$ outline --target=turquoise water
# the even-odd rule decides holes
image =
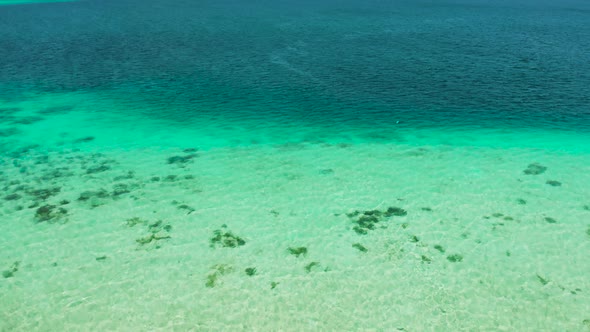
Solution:
[[[348,1],[344,2],[142,1],[0,2],[0,187],[0,233],[0,331],[124,331],[137,330],[220,331],[224,330],[533,331],[590,331],[590,261],[590,56],[590,6],[584,2],[471,1],[413,2]]]

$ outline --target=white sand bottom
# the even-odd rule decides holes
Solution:
[[[403,140],[375,143],[295,140],[302,143],[217,145],[213,129],[158,131],[140,123],[106,126],[82,113],[56,114],[22,128],[21,137],[8,137],[19,146],[3,145],[7,152],[2,159],[0,214],[0,272],[0,331],[222,331],[243,330],[492,331],[581,331],[590,329],[590,260],[590,154],[571,143],[573,134],[546,136],[519,133],[521,146],[499,134],[482,137],[477,130],[463,134],[406,133]],[[390,206],[404,209],[408,215],[384,217],[363,235],[353,229],[360,215],[350,217],[345,214],[370,210],[386,211]],[[216,230],[238,236],[246,244],[228,248],[212,241]],[[55,206],[43,221],[40,207]],[[538,175],[524,173],[530,168],[546,168]],[[40,145],[23,152],[22,146],[36,142]],[[307,248],[298,257],[288,249]],[[256,268],[251,277],[245,269]],[[79,140],[90,134],[96,139]]]

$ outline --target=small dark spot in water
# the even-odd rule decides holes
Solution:
[[[249,276],[253,276],[255,275],[257,271],[256,272],[256,268],[252,267],[250,267],[245,269],[245,273]]]
[[[68,168],[62,167],[60,168],[56,168],[49,170],[45,172],[41,175],[40,179],[46,181],[53,180],[64,177],[68,177],[74,175],[74,173],[69,171],[68,172]]]
[[[549,280],[542,277],[538,274],[536,275],[539,281],[542,285],[547,285],[549,282]]]
[[[114,185],[112,195],[116,197],[124,194],[129,193],[131,192],[127,184],[120,183]]]
[[[296,256],[297,257],[302,256],[306,256],[308,252],[308,251],[307,247],[289,247],[288,250],[289,253]]]
[[[117,175],[114,179],[114,181],[118,181],[123,180],[133,179],[135,175],[133,171],[128,171],[127,174],[118,176]]]
[[[394,216],[405,216],[407,215],[407,211],[401,208],[397,207],[389,207],[385,213],[383,214],[387,217]]]
[[[537,163],[531,163],[533,164],[529,164],[527,168],[523,171],[524,174],[529,175],[538,175],[544,173],[547,169],[548,168],[544,166]]]
[[[369,250],[361,244],[360,243],[356,243],[352,245],[352,247],[362,252],[366,252]]]
[[[147,224],[147,220],[144,220],[138,217],[134,217],[132,218],[128,218],[126,222],[127,226],[132,227],[133,227],[138,224],[143,225]]]
[[[31,144],[33,145],[29,145],[22,147],[18,148],[14,151],[9,154],[11,157],[16,158],[20,158],[24,157],[27,153],[34,149],[38,148],[40,146],[37,144]]]
[[[544,218],[547,223],[551,223],[552,224],[557,223],[557,220],[553,218],[549,217],[546,217]]]
[[[176,175],[169,175],[164,178],[165,183],[166,182],[173,182],[177,180],[178,176]]]
[[[240,237],[234,234],[230,231],[228,231],[222,226],[223,230],[215,230],[213,233],[214,236],[210,239],[210,246],[213,247],[219,245],[223,247],[234,248],[245,245],[246,241]]]
[[[314,261],[310,263],[305,266],[304,268],[307,273],[310,273],[313,267],[319,266],[321,264],[318,262]]]
[[[551,185],[549,186],[557,187],[562,185],[562,183],[558,181],[553,180],[550,180],[546,181],[546,184]]]
[[[4,199],[8,201],[17,200],[21,198],[22,196],[16,193],[12,193],[14,194],[10,194],[4,197]]]
[[[195,209],[185,204],[181,204],[183,205],[180,205],[176,208],[188,211],[187,214],[190,214],[195,211]]]
[[[67,210],[63,208],[58,208],[54,205],[45,205],[40,207],[36,210],[35,217],[36,222],[42,222],[46,221],[51,222],[56,221],[67,215]]]
[[[73,110],[75,108],[71,106],[56,106],[54,107],[50,107],[37,111],[37,113],[44,114],[62,114],[67,113]]]
[[[41,156],[40,156],[35,159],[35,164],[38,165],[47,164],[49,161],[49,156],[45,155]]]
[[[53,187],[55,188],[50,188],[31,190],[26,193],[38,199],[45,200],[50,197],[57,195],[61,190],[61,188],[57,187]]]
[[[80,194],[79,198],[77,199],[80,201],[87,201],[95,197],[98,198],[105,198],[109,197],[109,193],[105,190],[103,189],[99,189],[101,190],[93,191],[86,191]]]
[[[22,111],[22,109],[17,107],[2,107],[4,108],[0,108],[0,115],[5,115],[17,113]]]
[[[173,156],[168,158],[167,161],[168,164],[175,164],[180,165],[185,164],[189,162],[194,158],[197,157],[197,154],[190,154],[186,156]]]
[[[447,260],[451,262],[461,262],[463,260],[463,256],[459,254],[454,254],[447,256]]]
[[[44,118],[37,116],[27,116],[23,117],[19,117],[13,120],[12,122],[15,124],[29,125],[40,121],[44,119]]]
[[[424,211],[431,212],[433,211],[432,208],[428,207],[422,207],[421,210]]]
[[[99,173],[107,171],[111,169],[111,167],[106,165],[98,165],[100,166],[96,166],[88,168],[86,171],[87,174],[92,174]]]
[[[16,135],[21,133],[21,130],[20,130],[16,128],[9,128],[7,129],[0,129],[0,137],[7,137]]]
[[[106,254],[105,256],[100,256],[95,258],[97,262],[98,261],[103,261],[107,259],[107,258]]]
[[[2,276],[5,278],[9,278],[14,277],[14,275],[19,269],[20,263],[21,262],[17,261],[13,263],[9,269],[2,272]]]
[[[527,201],[523,199],[520,198],[516,200],[517,203],[522,205],[526,205],[527,203]]]
[[[334,172],[334,170],[330,168],[331,169],[323,169],[318,172],[322,175],[326,175],[333,174]]]
[[[90,142],[94,140],[96,138],[92,136],[87,136],[89,137],[85,137],[74,140],[74,143],[79,143]]]
[[[440,245],[434,245],[434,249],[438,250],[441,253],[445,253],[445,249]]]
[[[354,226],[353,229],[356,233],[361,235],[365,235],[369,232],[366,229],[362,228],[359,226]]]

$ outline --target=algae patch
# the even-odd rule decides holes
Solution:
[[[295,256],[297,257],[302,256],[306,256],[308,252],[308,251],[307,247],[289,247],[287,250],[290,254]]]
[[[210,240],[210,247],[215,248],[213,247],[219,246],[223,247],[234,248],[245,245],[246,241],[242,238],[234,234],[226,228],[228,226],[223,225],[221,229],[216,230],[213,232],[213,236]]]

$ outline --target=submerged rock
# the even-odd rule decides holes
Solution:
[[[234,234],[230,231],[224,229],[216,230],[213,232],[214,236],[210,240],[210,246],[213,247],[220,245],[220,246],[225,247],[234,248],[245,245],[246,241],[240,237]]]
[[[89,142],[93,141],[96,138],[92,136],[87,136],[89,137],[85,137],[74,140],[74,143],[78,143]]]
[[[158,235],[153,233],[148,236],[142,238],[136,239],[136,242],[141,245],[145,245],[150,243],[153,241],[157,241],[165,239],[169,239],[172,237],[168,235]]]
[[[128,171],[127,174],[118,176],[117,175],[114,179],[114,181],[118,181],[123,180],[133,179],[135,175],[133,171]]]
[[[314,267],[319,267],[320,265],[320,263],[316,261],[313,261],[305,266],[304,269],[307,273],[310,273]]]
[[[557,223],[557,220],[551,217],[545,217],[544,219],[547,223],[551,223],[552,224]]]
[[[363,235],[367,234],[369,230],[374,230],[379,222],[381,222],[385,218],[389,218],[394,216],[401,217],[407,215],[407,211],[401,208],[397,207],[389,207],[386,211],[374,210],[360,211],[356,210],[350,213],[346,213],[347,217],[349,217],[356,225],[353,226],[353,230],[357,233]]]
[[[107,165],[100,165],[98,166],[94,166],[87,169],[86,172],[88,174],[92,174],[99,173],[107,171],[111,169],[111,167]]]
[[[20,195],[16,193],[12,193],[14,194],[10,194],[4,197],[4,199],[8,201],[17,200],[21,198],[21,195]]]
[[[433,248],[437,250],[441,253],[445,253],[445,249],[440,245],[436,244],[438,245],[434,245]]]
[[[529,175],[538,175],[544,173],[547,169],[548,168],[544,166],[537,163],[531,163],[533,164],[529,164],[527,168],[523,171],[524,174]]]
[[[20,116],[22,117],[15,118],[12,122],[15,124],[29,125],[40,121],[44,119],[43,117],[35,116]]]
[[[15,261],[8,270],[4,270],[1,275],[5,278],[9,278],[14,277],[14,275],[19,269],[20,263],[19,261]]]
[[[217,264],[213,266],[212,265],[211,271],[207,276],[205,286],[209,288],[215,287],[216,283],[217,284],[221,277],[229,273],[233,272],[233,270],[234,270],[232,266],[227,264]],[[253,269],[253,274],[251,274],[252,276],[255,272],[255,269]],[[248,275],[251,275],[249,274],[248,273],[248,269],[246,269]]]
[[[294,255],[297,257],[301,256],[306,256],[308,252],[308,251],[307,247],[290,247],[286,250],[291,254]]]
[[[330,168],[331,169],[323,169],[319,170],[319,174],[323,175],[327,175],[335,173],[334,172],[334,170]]]
[[[75,108],[72,106],[52,106],[54,107],[49,107],[42,109],[38,110],[37,113],[42,114],[48,114],[52,115],[59,114],[64,114],[69,112],[73,110]]]
[[[385,214],[386,217],[395,216],[405,216],[407,215],[407,211],[401,208],[395,207],[389,207]]]
[[[36,198],[41,200],[45,200],[50,197],[53,196],[57,195],[61,190],[61,188],[57,187],[52,188],[41,189],[31,190],[26,193]]]
[[[112,195],[115,197],[131,192],[129,186],[126,184],[120,183],[113,186],[113,190]]]
[[[359,243],[355,243],[351,246],[362,252],[366,252],[369,250],[366,247]]]
[[[181,164],[179,165],[185,164],[189,162],[194,158],[198,156],[196,153],[194,153],[184,156],[173,156],[168,158],[167,161],[168,164]]]
[[[36,211],[35,215],[35,219],[38,223],[47,221],[48,222],[55,222],[61,219],[66,216],[68,211],[64,208],[59,208],[54,205],[46,205],[39,207]]]
[[[9,128],[7,129],[0,129],[0,137],[7,137],[16,135],[21,133],[21,131],[19,129],[15,128]]]
[[[89,204],[92,208],[100,206],[106,204],[106,199],[110,197],[110,193],[103,189],[95,191],[88,191],[82,192],[77,200],[84,203]]]
[[[101,189],[97,191],[86,191],[81,193],[78,199],[78,201],[87,201],[93,198],[105,198],[109,197],[109,193],[105,190]]]
[[[447,260],[454,263],[457,262],[461,262],[463,260],[463,256],[459,254],[452,254],[447,256]]]

